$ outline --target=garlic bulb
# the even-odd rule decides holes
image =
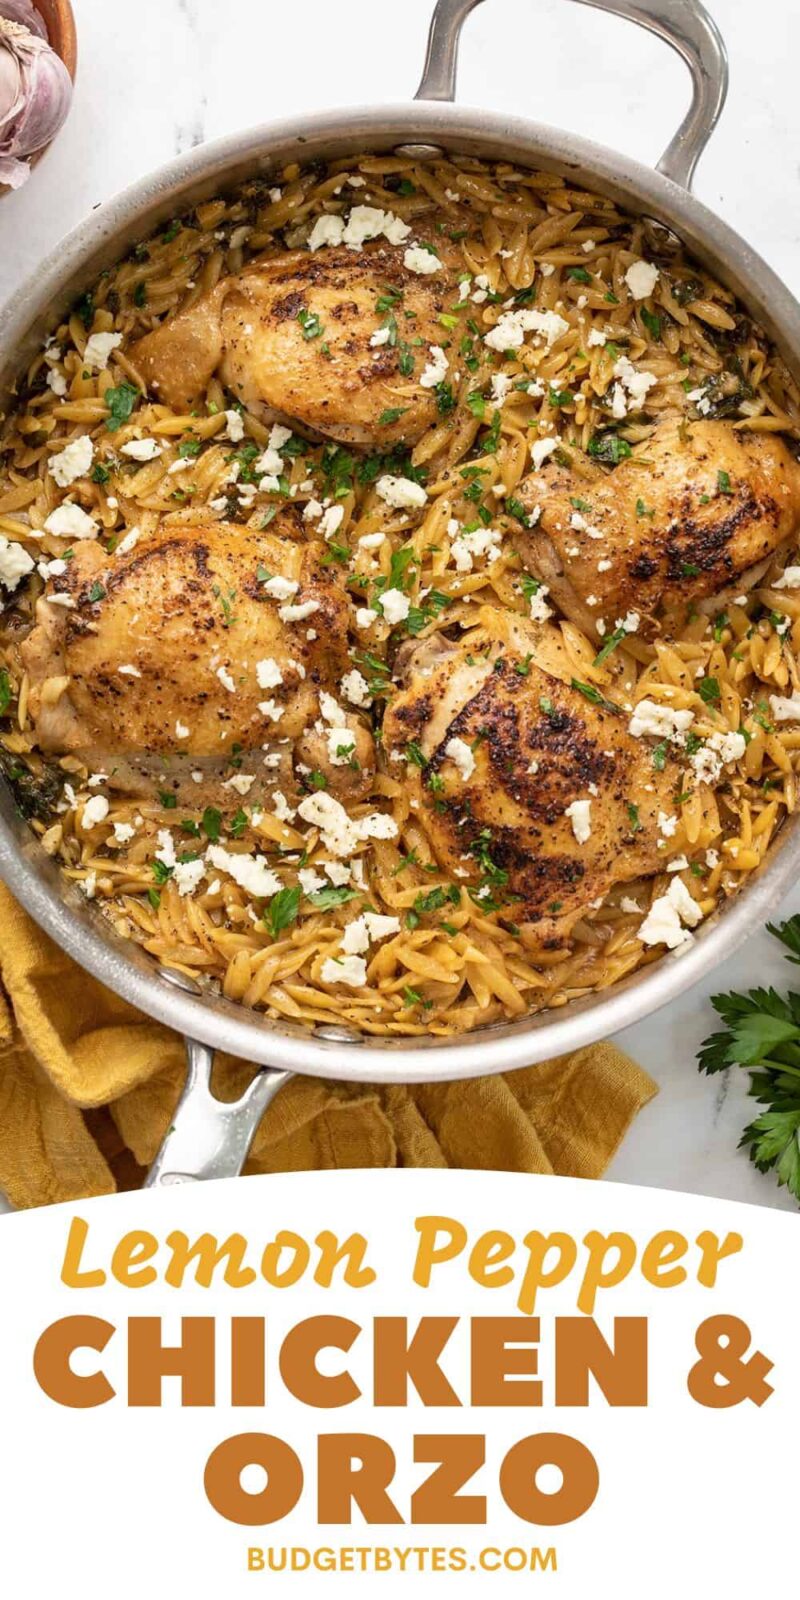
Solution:
[[[21,24],[42,38],[46,40],[48,36],[44,19],[31,0],[0,0],[0,18]]]
[[[65,121],[71,101],[72,83],[67,69],[44,37],[18,21],[6,19],[4,12],[8,9],[22,16],[26,9],[22,0],[0,0],[0,182],[17,189],[29,176],[28,158],[49,143]]]

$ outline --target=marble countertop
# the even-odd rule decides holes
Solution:
[[[234,9],[211,0],[138,0],[135,7],[109,4],[109,0],[73,0],[79,34],[79,75],[72,114],[56,145],[23,190],[0,201],[0,301],[8,298],[70,227],[120,188],[187,148],[253,124],[331,106],[410,98],[419,77],[432,0],[404,0],[401,24],[395,12],[389,49],[375,0],[306,0],[301,9],[268,0],[238,0]],[[655,163],[689,100],[685,70],[665,46],[623,20],[553,0],[489,0],[468,20],[463,41],[458,99],[571,129]],[[662,1092],[637,1120],[609,1174],[617,1180],[794,1208],[771,1178],[761,1178],[735,1146],[753,1111],[742,1072],[730,1080],[702,1078],[696,1070],[695,1049],[715,1021],[707,995],[721,989],[790,981],[791,972],[774,941],[762,931],[704,984],[618,1039],[658,1080]],[[757,10],[739,0],[708,0],[730,48],[732,89],[721,123],[697,173],[696,193],[749,239],[791,286],[800,278],[797,58],[800,53],[800,11],[784,0],[761,0]],[[800,911],[800,885],[787,898],[782,914]]]

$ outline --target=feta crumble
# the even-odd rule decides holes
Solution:
[[[83,435],[71,441],[59,452],[48,458],[48,470],[58,486],[64,488],[68,487],[77,480],[86,476],[91,469],[94,452],[93,442],[88,435]]]

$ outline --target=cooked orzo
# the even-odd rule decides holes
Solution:
[[[85,294],[23,375],[0,437],[0,767],[45,849],[121,931],[163,962],[275,1017],[311,1023],[338,1019],[374,1035],[452,1034],[563,1003],[605,986],[691,939],[698,923],[755,871],[795,800],[800,727],[800,567],[793,556],[800,505],[798,389],[764,334],[666,231],[550,174],[458,157],[431,162],[367,157],[283,173],[200,205],[139,245]]]

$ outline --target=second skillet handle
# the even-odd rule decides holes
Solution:
[[[259,1123],[268,1106],[292,1074],[276,1069],[260,1069],[239,1100],[233,1103],[219,1101],[211,1091],[211,1078],[214,1053],[205,1044],[186,1038],[188,1073],[185,1086],[174,1115],[173,1122],[145,1182],[145,1188],[235,1176],[240,1174]]]
[[[690,188],[696,164],[710,138],[725,103],[729,78],[727,51],[716,24],[700,0],[576,0],[582,4],[625,17],[660,37],[679,53],[691,72],[693,93],[690,108],[658,164],[659,172],[683,187]],[[425,67],[415,99],[451,101],[455,98],[458,47],[463,24],[480,0],[437,0],[429,35]]]

